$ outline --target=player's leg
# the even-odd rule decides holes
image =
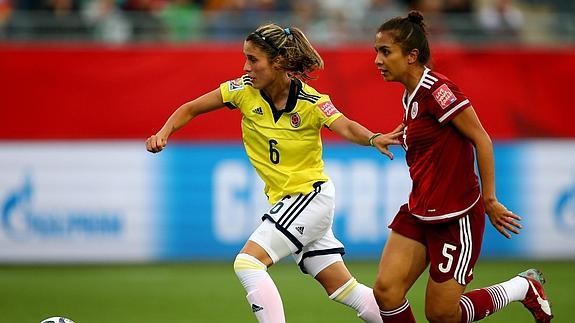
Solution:
[[[300,253],[305,245],[309,243],[311,238],[315,232],[323,230],[330,225],[329,213],[333,208],[333,184],[317,183],[314,190],[307,194],[296,194],[288,195],[271,207],[262,218],[263,222],[253,233],[235,261],[234,268],[242,284],[248,293],[247,298],[259,322],[285,322],[283,308],[280,295],[275,285],[266,270],[270,266],[289,254]],[[303,218],[311,218],[312,222],[303,224],[299,221]],[[324,185],[327,193],[321,191]]]
[[[374,288],[374,292],[380,311],[381,316],[386,323],[399,322],[404,322],[406,323],[415,322],[406,294],[427,266],[426,249],[424,245],[417,241],[404,236],[394,231],[392,231],[387,241],[381,258],[376,281]]]
[[[461,299],[462,317],[461,322],[465,323],[468,322],[478,321],[491,314],[503,308],[513,301],[520,301],[532,313],[537,323],[543,323],[550,322],[553,317],[549,303],[542,286],[545,281],[540,271],[534,269],[530,269],[507,281],[488,287],[474,290],[464,294]]]
[[[359,318],[366,322],[382,322],[379,313],[379,309],[375,300],[372,289],[358,282],[350,273],[345,265],[341,256],[343,252],[343,245],[335,237],[330,229],[325,236],[306,247],[302,256],[295,256],[303,271],[309,274],[317,280],[325,289],[330,299],[350,307],[356,311]]]
[[[426,297],[425,312],[427,320],[431,323],[459,323],[461,318],[461,310],[459,304],[462,295],[465,289],[465,285],[462,285],[453,278],[443,282],[436,282],[431,277],[428,281],[426,292]]]
[[[473,278],[473,269],[480,253],[485,222],[484,210],[482,203],[476,203],[463,217],[449,222],[427,226],[426,235],[430,265],[429,270],[430,276],[427,286],[425,308],[426,316],[429,322],[458,323],[463,320],[466,315],[466,305],[475,303],[479,312],[476,314],[485,316],[487,301],[492,302],[483,298],[466,298],[463,294],[467,285]]]
[[[382,254],[378,270],[377,280],[374,286],[374,293],[384,322],[399,322],[406,323],[415,322],[409,303],[406,297],[408,291],[427,266],[427,250],[424,244],[423,234],[419,225],[408,212],[404,204],[389,227],[394,231],[390,233]]]
[[[382,322],[369,319],[369,313],[375,309],[372,290],[363,285],[358,283],[351,275],[343,263],[341,256],[344,252],[343,244],[335,238],[331,229],[333,221],[335,205],[335,186],[329,181],[324,183],[316,183],[314,192],[300,198],[300,203],[287,211],[281,216],[275,216],[270,213],[279,229],[297,249],[293,253],[294,258],[304,273],[308,273],[317,279],[324,287],[332,299],[354,308],[363,319],[369,322]]]
[[[488,287],[474,290],[462,295],[466,285],[473,279],[473,268],[479,256],[485,222],[484,210],[482,204],[478,203],[463,217],[452,223],[433,225],[434,229],[427,231],[428,248],[431,261],[430,274],[426,296],[426,317],[431,322],[469,322],[478,321],[500,310],[513,301],[521,301],[532,313],[538,322],[550,322],[552,317],[550,308],[542,287],[543,279],[539,272],[535,270],[529,270],[505,282]]]
[[[264,221],[255,231],[237,256],[234,262],[234,270],[247,294],[247,299],[255,316],[260,323],[268,323],[285,322],[285,317],[281,297],[275,284],[267,271],[267,268],[284,257],[292,252],[290,248],[283,239],[272,223],[268,221]]]

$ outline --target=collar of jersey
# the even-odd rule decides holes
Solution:
[[[283,113],[287,113],[291,112],[295,108],[297,101],[297,97],[299,92],[301,88],[301,82],[297,79],[291,79],[290,87],[285,109],[281,110],[277,110],[271,98],[266,95],[263,90],[260,90],[260,93],[266,102],[269,104],[272,111],[275,123],[277,122]]]

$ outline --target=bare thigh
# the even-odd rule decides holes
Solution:
[[[240,253],[244,253],[252,256],[256,258],[269,268],[273,263],[272,259],[265,250],[265,249],[256,243],[250,240],[248,240],[240,252]]]
[[[407,292],[426,268],[428,264],[426,253],[426,247],[419,242],[392,231],[383,250],[378,270],[377,279],[374,288],[374,292],[377,302],[381,309],[390,310],[394,309],[402,305],[405,300],[405,296]]]

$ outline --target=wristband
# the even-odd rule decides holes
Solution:
[[[373,141],[376,138],[382,135],[382,133],[377,133],[373,135],[369,138],[369,144],[370,146],[374,146]]]

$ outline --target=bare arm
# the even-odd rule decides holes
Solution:
[[[357,144],[366,146],[370,144],[370,140],[375,134],[360,124],[343,116],[341,116],[330,125],[330,129],[339,135],[339,136]],[[400,144],[399,138],[403,133],[403,125],[400,125],[390,133],[386,134],[378,134],[378,136],[372,140],[373,145],[382,153],[386,155],[391,159],[393,159],[393,154],[388,150],[388,146],[394,144]]]
[[[486,211],[493,226],[502,234],[508,238],[512,237],[509,232],[518,234],[521,226],[517,221],[522,219],[519,216],[514,214],[496,199],[495,188],[494,157],[492,143],[489,136],[482,126],[473,108],[470,107],[458,114],[452,121],[456,128],[472,142],[476,151],[477,161],[482,188],[482,195]]]
[[[223,107],[224,105],[220,90],[216,89],[184,104],[174,111],[160,130],[156,134],[149,137],[146,141],[146,146],[147,150],[153,153],[160,152],[167,144],[169,136],[185,125],[198,115],[212,111]]]

